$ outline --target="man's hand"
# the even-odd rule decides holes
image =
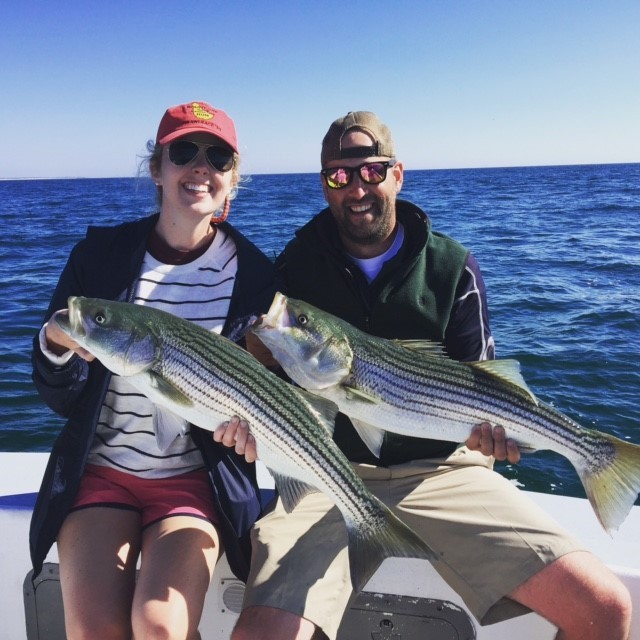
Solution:
[[[497,460],[502,461],[507,460],[510,464],[515,464],[519,462],[521,455],[518,447],[514,440],[507,438],[503,427],[499,426],[493,427],[486,421],[481,424],[474,426],[470,435],[465,444],[469,449],[481,451],[483,455],[492,456]]]
[[[249,425],[245,420],[241,420],[238,416],[233,416],[230,420],[223,423],[213,431],[213,438],[215,442],[219,442],[228,447],[234,447],[236,452],[240,455],[244,455],[247,462],[251,463],[257,461],[257,451],[255,439],[249,432]]]

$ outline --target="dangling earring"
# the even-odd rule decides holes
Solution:
[[[218,224],[224,222],[228,216],[231,202],[231,199],[228,195],[225,199],[224,206],[221,213],[218,215],[214,215],[211,220],[212,224]]]

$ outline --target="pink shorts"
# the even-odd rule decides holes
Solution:
[[[141,514],[143,528],[165,518],[178,515],[186,515],[208,520],[216,526],[219,520],[214,507],[213,496],[207,471],[196,471],[166,478],[149,479],[122,472],[109,467],[94,465],[87,465],[81,481],[79,490],[71,510],[75,510],[98,506],[134,510]]]

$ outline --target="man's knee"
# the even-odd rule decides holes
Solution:
[[[598,559],[588,552],[574,552],[561,557],[533,576],[514,591],[512,596],[556,625],[560,630],[557,638],[568,639],[595,639],[626,640],[630,628],[632,605],[630,594],[618,577]]]
[[[596,567],[586,590],[585,599],[587,600],[585,609],[593,611],[592,619],[587,615],[583,616],[584,621],[601,630],[604,635],[600,636],[615,639],[626,640],[630,629],[633,606],[631,596],[627,588],[615,574],[602,564],[600,570]],[[578,599],[581,594],[577,594]]]
[[[602,615],[607,621],[603,626],[610,628],[619,628],[618,637],[626,639],[630,629],[633,606],[632,599],[629,591],[623,583],[616,577],[609,586],[608,593],[608,598],[601,609]],[[612,635],[611,637],[617,637]]]

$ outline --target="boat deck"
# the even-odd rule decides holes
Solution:
[[[57,553],[54,547],[46,560],[48,565],[36,584],[36,591],[28,580],[26,599],[30,628],[28,636],[25,616],[25,579],[30,569],[28,546],[28,530],[31,511],[48,456],[42,453],[0,453],[0,528],[3,543],[0,547],[0,564],[4,574],[0,589],[0,611],[3,627],[0,636],[11,640],[59,640],[44,629],[47,624],[54,626],[61,617],[56,583]],[[450,633],[456,616],[471,630],[464,636],[481,640],[552,640],[555,635],[554,627],[534,614],[488,627],[480,627],[474,620],[464,621],[466,611],[460,598],[442,580],[427,561],[407,559],[390,559],[385,561],[370,581],[359,604],[363,618],[382,628],[381,638],[394,637],[391,631],[394,621],[399,622],[404,610],[412,607],[413,619],[418,607],[432,617],[430,639],[462,637]],[[640,640],[640,507],[635,507],[614,538],[610,538],[599,526],[586,500],[552,495],[530,493],[529,495],[590,548],[621,577],[630,590],[636,607],[630,640]],[[243,585],[233,576],[224,558],[218,564],[207,598],[201,628],[202,640],[228,640],[242,603]],[[269,490],[274,486],[268,473],[261,467],[260,484]],[[371,632],[363,628],[361,638],[372,638]],[[41,595],[44,604],[38,609],[35,599]],[[350,633],[340,640],[360,640]],[[401,638],[412,637],[404,633]]]

